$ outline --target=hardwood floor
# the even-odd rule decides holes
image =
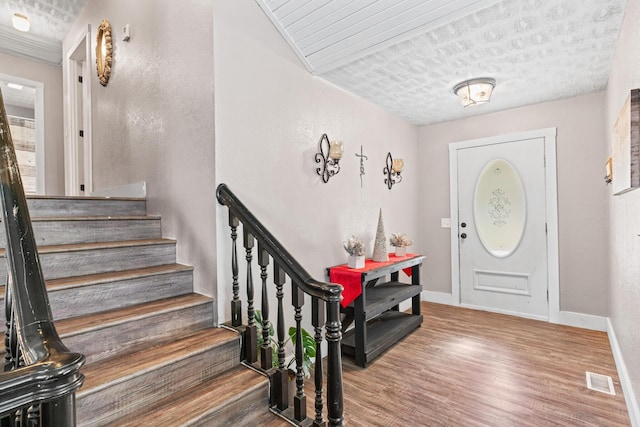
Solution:
[[[515,317],[430,303],[422,303],[424,322],[421,327],[386,352],[365,369],[357,367],[350,357],[343,356],[345,419],[348,426],[536,426],[629,426],[630,422],[606,333],[586,330]],[[613,396],[586,389],[586,371],[612,376],[617,395]],[[313,391],[307,390],[307,398],[312,402]],[[313,414],[311,406],[307,413]]]

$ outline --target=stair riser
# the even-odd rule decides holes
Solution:
[[[161,238],[161,226],[160,219],[154,218],[147,218],[136,220],[100,220],[44,221],[33,221],[32,224],[37,246],[73,244],[144,239],[152,239]],[[4,248],[6,243],[5,234],[0,233],[0,248]]]
[[[88,286],[76,287],[49,291],[49,299],[54,319],[59,320],[122,307],[185,294],[192,292],[192,285],[193,275],[191,269],[174,273],[162,274],[126,280],[95,284]]]
[[[29,212],[31,217],[42,216],[138,216],[146,214],[146,201],[144,200],[92,199],[41,199],[27,198]]]
[[[268,383],[265,383],[262,387],[256,388],[241,396],[236,395],[230,396],[229,400],[226,404],[211,411],[201,418],[186,424],[191,427],[230,426],[237,426],[260,425],[252,421],[261,419],[268,410],[269,404],[269,394]]]
[[[239,339],[229,341],[221,346],[214,347],[202,353],[179,360],[169,365],[155,369],[142,372],[136,377],[120,383],[104,387],[97,391],[87,394],[80,390],[77,396],[77,421],[79,426],[99,426],[136,412],[145,406],[179,391],[192,386],[203,380],[217,375],[237,365],[240,356]]]
[[[178,337],[213,325],[212,318],[212,302],[191,307],[187,307],[167,313],[159,313],[149,316],[132,320],[128,322],[116,325],[111,325],[69,336],[62,335],[62,339],[67,347],[73,351],[81,351],[89,363],[127,351],[131,346],[144,342],[150,342],[174,334]]]
[[[50,253],[40,253],[41,266],[45,279],[68,277],[148,267],[175,263],[176,257],[174,243],[169,244],[96,249]],[[3,256],[0,260],[0,280],[4,281],[6,277],[6,262]]]

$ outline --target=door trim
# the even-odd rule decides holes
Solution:
[[[556,141],[557,129],[553,127],[539,130],[515,133],[492,137],[457,142],[449,144],[450,196],[450,205],[451,227],[450,231],[451,253],[451,280],[452,305],[460,305],[459,247],[458,243],[459,229],[458,206],[458,176],[457,151],[464,148],[477,147],[526,139],[545,138],[545,175],[547,240],[548,290],[549,294],[548,301],[549,307],[548,322],[555,323],[560,323],[559,286],[559,267],[557,197],[557,176]]]
[[[90,194],[93,188],[92,179],[92,130],[91,107],[91,49],[92,44],[91,33],[91,28],[89,24],[86,28],[82,28],[75,36],[69,48],[64,54],[64,67],[63,96],[65,119],[65,195],[70,196],[76,196],[80,194],[80,183],[84,182],[86,195]],[[77,76],[77,69],[82,61],[82,73],[86,81],[82,86],[82,111],[83,123],[77,123],[77,113],[79,108],[76,102],[77,90],[76,82]],[[84,177],[79,177],[77,144],[78,132],[81,128],[83,130],[84,152],[83,164],[84,170]],[[77,61],[77,56],[84,57],[81,61]]]

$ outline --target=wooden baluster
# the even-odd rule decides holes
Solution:
[[[29,406],[26,412],[27,413],[26,418],[26,427],[40,427],[40,405],[33,405]]]
[[[276,286],[277,308],[277,323],[276,327],[277,331],[278,351],[278,364],[277,369],[272,378],[272,396],[273,400],[272,404],[276,406],[278,410],[283,411],[288,408],[289,404],[288,397],[288,370],[285,365],[285,328],[284,319],[283,296],[284,298],[283,286],[286,280],[286,275],[277,262],[274,261],[274,283]]]
[[[301,309],[304,303],[304,293],[296,283],[292,283],[292,303],[295,309],[296,335],[295,349],[296,371],[296,394],[294,397],[294,418],[298,421],[303,421],[306,417],[306,397],[304,393],[303,355],[303,346],[302,327],[301,323],[302,319]]]
[[[325,323],[324,306],[324,301],[318,298],[314,297],[312,299],[312,323],[314,327],[316,347],[316,355],[314,367],[314,376],[316,396],[315,397],[315,419],[313,425],[315,427],[325,427],[326,425],[323,419],[323,401],[322,397],[323,387],[323,378],[322,355],[321,347],[322,339],[322,329]]]
[[[340,316],[340,294],[334,294],[329,296],[327,304],[327,322],[325,326],[325,336],[327,341],[328,353],[327,378],[327,394],[328,426],[344,426],[343,407],[343,385],[342,381],[341,340],[342,338]]]
[[[241,301],[239,297],[238,267],[237,250],[237,228],[239,225],[239,220],[229,212],[229,226],[231,227],[232,249],[232,260],[231,264],[232,268],[232,276],[233,282],[232,286],[233,294],[233,298],[231,302],[231,323],[234,328],[242,325],[242,316]]]
[[[262,334],[261,363],[262,369],[267,370],[273,367],[271,342],[270,334],[271,324],[269,320],[269,306],[267,286],[267,280],[268,276],[267,271],[267,267],[269,263],[269,254],[263,247],[262,243],[258,242],[258,263],[261,268],[262,290],[261,307],[263,324],[262,327]]]
[[[244,246],[246,253],[247,268],[246,275],[246,283],[247,301],[248,309],[247,313],[248,317],[248,323],[245,332],[244,340],[245,344],[245,355],[247,363],[253,363],[257,362],[257,328],[255,322],[255,317],[253,301],[254,297],[254,292],[252,268],[252,252],[255,242],[253,235],[247,231],[246,227],[243,227]]]

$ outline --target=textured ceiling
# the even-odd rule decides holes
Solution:
[[[480,4],[471,4],[465,16],[455,13],[455,19],[442,23],[448,18],[412,30],[395,38],[392,44],[384,43],[369,49],[362,58],[357,52],[336,68],[326,70],[325,64],[314,65],[314,54],[308,50],[304,60],[316,74],[351,92],[371,101],[417,125],[429,124],[594,92],[605,89],[613,55],[627,0],[505,0],[500,2],[485,1]],[[412,2],[408,0],[337,0],[326,2],[322,0],[256,0],[299,55],[304,54],[308,36],[298,31],[286,32],[300,19],[304,19],[304,12],[318,14],[319,10],[335,3],[366,8],[385,4],[389,6]],[[493,77],[498,82],[490,103],[463,109],[451,89],[459,81],[476,77]],[[387,7],[375,15],[381,28],[398,25],[398,19],[415,20],[415,14],[400,16]],[[345,18],[339,14],[331,12],[324,15],[322,24],[329,28]],[[336,39],[340,50],[349,49],[348,40]],[[428,0],[420,3],[440,8],[443,2]],[[310,3],[320,6],[311,11],[308,7]],[[289,7],[286,15],[277,10]],[[284,19],[293,15],[294,19]]]
[[[0,0],[0,52],[14,56],[60,66],[62,57],[62,42],[87,0]],[[35,100],[35,90],[26,87],[22,90],[8,88],[5,82],[0,82],[0,87],[2,91],[5,104],[28,108],[33,108]],[[11,18],[15,12],[26,14],[29,18],[31,23],[30,32],[24,33],[16,30],[12,27]]]
[[[413,35],[422,33],[499,2],[500,0],[405,0],[388,1],[367,0],[257,0],[258,4],[262,7],[310,71],[319,74],[332,70],[362,57],[407,39]]]
[[[418,125],[435,123],[604,90],[606,86],[612,58],[627,0],[256,0],[311,72]],[[61,61],[61,42],[87,0],[0,0],[0,52],[55,64]],[[489,76],[498,80],[491,103],[463,109],[452,91],[454,85],[464,79]],[[21,33],[11,28],[11,17],[17,11],[30,16],[32,27],[28,34]]]
[[[22,57],[27,59],[40,61],[60,66],[62,54],[62,42],[87,0],[0,0],[0,52]],[[29,17],[32,27],[28,33],[22,33],[12,28],[11,18],[15,12],[23,13]]]

